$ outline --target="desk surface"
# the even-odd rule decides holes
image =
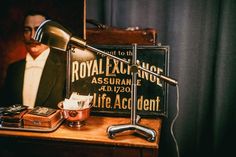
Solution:
[[[109,126],[119,124],[130,124],[130,118],[116,117],[105,117],[91,116],[88,120],[86,124],[79,129],[77,128],[71,128],[67,126],[64,122],[56,131],[47,133],[38,132],[20,131],[4,130],[0,130],[0,136],[9,137],[7,136],[14,137],[22,137],[34,139],[41,139],[59,141],[78,142],[92,144],[104,144],[116,146],[140,147],[156,149],[160,146],[157,145],[159,144],[161,125],[162,120],[158,118],[156,119],[146,119],[142,118],[139,124],[144,126],[155,130],[157,134],[156,142],[149,142],[143,138],[134,135],[130,133],[123,133],[119,134],[113,139],[108,138],[106,131]]]

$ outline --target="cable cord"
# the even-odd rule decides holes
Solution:
[[[177,83],[176,88],[176,100],[177,98],[176,102],[177,100],[176,105],[176,114],[171,123],[170,129],[171,135],[174,141],[176,149],[177,157],[180,157],[178,143],[174,134],[173,129],[175,123],[179,115],[179,87]]]

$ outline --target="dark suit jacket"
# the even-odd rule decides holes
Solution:
[[[45,65],[40,82],[38,92],[36,97],[35,106],[45,106],[54,108],[58,108],[57,107],[58,102],[63,101],[65,97],[66,93],[66,54],[65,52],[61,52],[57,50],[51,49],[50,53],[46,62]],[[23,102],[23,89],[24,71],[26,63],[25,59],[16,62],[10,65],[9,66],[7,73],[5,84],[4,83],[2,98],[1,103],[4,107],[5,106],[16,104],[22,104]]]

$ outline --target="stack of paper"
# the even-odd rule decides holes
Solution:
[[[93,98],[93,96],[87,95],[89,96],[83,95],[79,95],[78,93],[74,92],[73,92],[70,97],[69,99],[65,99],[63,102],[63,109],[72,110],[79,110],[87,108],[89,108],[92,100]]]

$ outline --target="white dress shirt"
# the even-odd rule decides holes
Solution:
[[[42,53],[35,59],[33,59],[31,55],[28,53],[27,52],[26,59],[26,63],[24,76],[23,91],[23,105],[29,106],[29,108],[34,108],[39,85],[41,77],[44,67],[45,64],[50,51],[49,47],[47,50],[46,50]]]

